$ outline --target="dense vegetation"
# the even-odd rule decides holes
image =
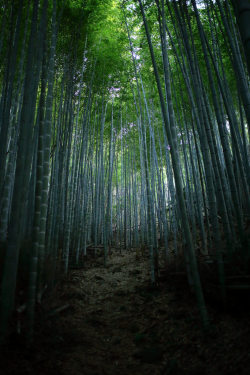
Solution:
[[[225,307],[227,302],[227,277],[242,277],[249,274],[250,260],[248,232],[250,199],[249,190],[249,151],[250,117],[248,16],[250,11],[249,1],[175,0],[136,1],[100,0],[1,0],[0,13],[1,24],[0,41],[0,192],[0,264],[1,286],[0,309],[0,335],[2,342],[10,330],[14,312],[20,308],[25,310],[25,318],[20,329],[26,336],[28,342],[32,341],[36,307],[46,290],[51,290],[60,277],[67,274],[70,266],[81,265],[89,248],[102,249],[106,263],[110,247],[117,247],[124,251],[147,248],[150,255],[151,282],[158,283],[159,257],[163,257],[166,265],[175,262],[178,267],[185,267],[190,288],[195,292],[204,328],[210,325],[198,269],[203,262],[214,270],[213,276],[220,287],[221,298]],[[168,244],[171,238],[175,247],[170,251]]]

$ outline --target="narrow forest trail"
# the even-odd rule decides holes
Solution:
[[[128,375],[211,374],[215,375],[249,374],[250,364],[250,328],[248,316],[239,318],[217,312],[210,307],[209,311],[213,327],[211,333],[204,336],[199,325],[199,316],[194,298],[190,294],[186,286],[185,280],[178,280],[173,276],[163,277],[158,288],[152,289],[149,282],[149,269],[147,257],[137,259],[135,252],[120,253],[115,251],[104,268],[102,258],[90,260],[90,264],[83,269],[72,270],[69,279],[60,285],[54,295],[50,297],[47,317],[39,326],[35,343],[32,349],[22,351],[18,348],[3,354],[0,367],[0,373],[7,375],[11,374],[96,375]],[[56,312],[55,308],[68,306],[60,312]]]

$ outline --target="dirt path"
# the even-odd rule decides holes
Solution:
[[[131,252],[123,256],[118,253],[113,254],[106,268],[101,263],[99,258],[90,268],[72,271],[69,281],[61,286],[50,306],[50,314],[45,321],[41,322],[36,342],[32,350],[22,352],[19,347],[10,353],[6,351],[0,370],[0,374],[77,375],[157,375],[202,374],[215,375],[250,374],[250,330],[248,317],[239,318],[217,312],[212,309],[209,311],[214,328],[209,335],[204,336],[199,325],[199,317],[194,300],[185,286],[185,280],[162,279],[159,288],[155,289],[150,288],[148,259],[136,260],[136,254]],[[68,305],[66,309],[56,314],[53,308]]]

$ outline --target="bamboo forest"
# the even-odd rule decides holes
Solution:
[[[250,0],[0,0],[0,374],[109,375],[248,375],[250,371],[250,124]]]

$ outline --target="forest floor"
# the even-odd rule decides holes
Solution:
[[[164,271],[161,275],[158,287],[152,288],[150,284],[149,265],[148,259],[145,255],[138,259],[135,252],[124,252],[114,251],[104,268],[102,258],[89,259],[84,268],[71,271],[69,277],[61,283],[47,300],[45,309],[38,324],[34,345],[30,349],[21,348],[17,338],[10,348],[6,348],[0,355],[0,374],[9,375],[21,374],[51,375],[166,375],[233,375],[250,374],[250,327],[249,312],[238,312],[222,311],[211,304],[207,305],[212,327],[206,335],[202,330],[195,299],[190,293],[184,276]]]

